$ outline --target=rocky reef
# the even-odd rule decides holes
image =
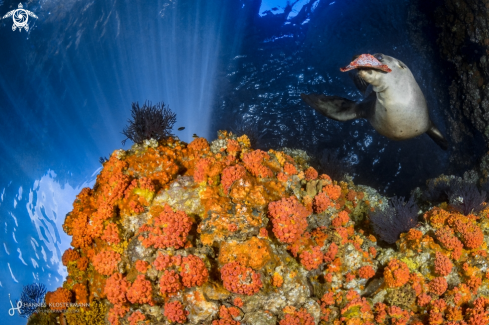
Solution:
[[[486,84],[489,77],[489,14],[489,0],[445,0],[443,5],[438,7],[435,15],[437,19],[436,24],[440,29],[438,41],[442,57],[452,63],[454,67],[453,77],[450,87],[450,105],[454,116],[461,114],[467,118],[475,129],[482,133],[487,144],[489,140],[489,89]],[[462,132],[466,132],[462,119],[449,121],[453,124],[458,123],[451,128]]]
[[[197,138],[188,144],[171,137],[160,141],[146,140],[126,151],[117,149],[104,164],[94,187],[82,189],[62,227],[72,237],[71,248],[64,252],[62,260],[69,274],[61,287],[45,296],[46,305],[30,317],[29,324],[203,324],[222,325],[255,324],[263,325],[362,324],[410,324],[489,325],[489,271],[488,267],[489,207],[484,204],[478,213],[464,215],[445,201],[418,212],[423,219],[391,245],[384,243],[373,233],[369,216],[371,212],[388,208],[388,200],[369,187],[356,185],[351,181],[337,181],[311,167],[309,157],[301,150],[264,151],[252,149],[248,137],[222,131],[210,145],[205,138]]]

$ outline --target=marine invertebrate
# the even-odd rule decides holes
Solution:
[[[369,265],[361,267],[358,271],[358,274],[360,278],[367,279],[372,278],[375,274],[375,272],[371,265]]]
[[[141,273],[146,273],[150,265],[149,264],[147,261],[139,260],[137,260],[135,264],[136,269]]]
[[[309,167],[304,173],[304,174],[306,181],[314,180],[317,179],[318,175],[318,173],[313,167]]]
[[[209,273],[202,259],[195,255],[189,255],[182,258],[180,276],[181,276],[183,285],[187,287],[200,286],[208,280]]]
[[[246,169],[241,165],[236,165],[234,166],[226,167],[222,172],[221,182],[225,193],[229,193],[229,190],[233,183],[237,180],[238,180],[242,178],[246,175]]]
[[[107,296],[107,298],[111,303],[115,305],[122,304],[127,302],[126,295],[129,288],[130,284],[124,277],[121,273],[113,273],[107,280],[105,286],[104,291]]]
[[[53,310],[60,311],[66,310],[69,307],[72,300],[72,293],[70,290],[60,287],[61,288],[57,288],[54,292],[48,292],[45,296],[45,301],[49,308]]]
[[[291,243],[297,240],[307,228],[307,221],[306,219],[309,214],[306,208],[299,203],[295,197],[288,198],[284,198],[281,200],[269,203],[268,208],[268,212],[271,218],[273,226],[273,232],[282,243]]]
[[[303,251],[300,255],[301,263],[306,269],[310,271],[310,270],[317,269],[323,262],[323,254],[321,251],[321,247],[319,246],[314,246],[311,251],[307,250]]]
[[[108,276],[112,274],[117,268],[117,266],[121,258],[120,254],[110,250],[104,250],[94,256],[93,261],[94,268],[100,273]]]
[[[152,291],[151,282],[145,279],[145,276],[140,274],[132,284],[128,290],[126,296],[128,300],[132,303],[138,303],[143,304],[147,303],[151,305],[153,304],[152,297]]]
[[[132,104],[131,115],[132,119],[128,119],[128,125],[124,128],[122,132],[127,138],[122,141],[123,146],[128,138],[129,139],[135,143],[142,144],[144,140],[154,139],[158,141],[172,135],[171,131],[176,120],[176,114],[171,111],[164,103],[158,103],[152,106],[151,102],[145,102],[141,108],[137,102]]]
[[[391,259],[387,266],[384,270],[384,278],[388,287],[392,288],[401,287],[409,281],[409,275],[410,271],[406,263],[403,262],[396,259]]]
[[[221,269],[221,278],[223,282],[224,287],[228,290],[235,293],[248,295],[252,295],[258,292],[262,286],[261,276],[250,268],[242,266],[237,262],[232,262],[224,265]]]
[[[109,223],[105,228],[101,237],[101,239],[107,242],[112,244],[116,244],[120,243],[120,239],[118,230],[117,225],[113,223]]]
[[[162,294],[169,293],[177,292],[182,289],[182,285],[180,280],[180,276],[178,274],[175,270],[165,270],[159,280],[160,291]]]
[[[160,271],[164,270],[170,266],[170,265],[175,264],[176,258],[176,256],[172,256],[159,252],[153,264],[156,270]]]
[[[76,251],[71,248],[70,248],[64,252],[62,256],[62,262],[64,266],[67,266],[69,262],[74,261],[75,261],[80,258],[80,254]]]
[[[84,305],[84,304],[88,304],[88,290],[86,284],[82,283],[76,283],[72,288],[72,290],[75,295],[75,299],[77,304],[81,304]]]
[[[483,203],[486,199],[486,192],[482,191],[480,193],[475,184],[470,183],[462,181],[451,182],[450,192],[448,196],[450,204],[458,211],[466,215],[472,213],[476,213],[480,211],[484,208]]]
[[[187,314],[188,316],[189,312],[184,310],[183,305],[178,301],[174,301],[172,302],[166,303],[164,307],[164,316],[167,317],[169,321],[179,323],[185,323],[187,319]]]
[[[332,205],[330,200],[328,196],[324,193],[320,193],[316,195],[313,200],[313,207],[315,212],[317,213],[321,213],[325,211],[326,209]]]
[[[120,317],[124,317],[125,315],[129,310],[130,309],[126,306],[125,306],[117,304],[115,306],[109,310],[108,315],[108,319],[111,325],[119,325],[119,319]]]
[[[406,232],[417,225],[418,207],[414,201],[414,197],[411,197],[406,203],[403,198],[394,197],[389,201],[389,205],[384,210],[378,209],[370,213],[370,220],[372,221],[372,225],[375,232],[384,241],[391,244],[396,242],[402,232]]]
[[[263,165],[264,159],[270,159],[270,156],[266,152],[259,150],[254,150],[243,155],[243,161],[246,168],[253,176],[262,178],[273,177],[273,172],[267,167]]]
[[[285,316],[279,323],[279,325],[314,325],[315,323],[314,318],[309,314],[305,308],[302,308],[298,310],[297,309],[291,306],[289,307],[285,307],[284,310]]]
[[[325,174],[306,181],[308,164],[302,156],[273,150],[257,154],[256,169],[267,168],[274,174],[266,178],[248,171],[242,158],[250,151],[245,137],[238,139],[229,133],[221,132],[211,151],[208,142],[200,137],[188,145],[176,139],[168,138],[150,146],[136,146],[125,152],[116,151],[104,165],[93,189],[82,190],[65,222],[64,228],[74,239],[76,246],[64,254],[69,275],[62,286],[71,293],[70,302],[98,301],[105,306],[114,305],[103,314],[113,324],[163,322],[211,323],[219,325],[260,322],[301,324],[311,319],[333,324],[410,324],[478,321],[486,305],[484,301],[475,301],[487,287],[487,270],[481,268],[488,254],[484,233],[489,209],[465,217],[445,202],[424,213],[426,224],[401,235],[395,247],[379,247],[376,239],[365,226],[371,207],[380,205],[378,192],[346,182],[333,181]],[[93,321],[88,308],[77,316],[67,317],[68,324],[86,323],[101,324],[101,320]],[[261,304],[276,296],[284,297],[283,310]],[[444,275],[450,284],[450,289],[443,287]],[[234,170],[241,169],[241,179],[236,178]],[[206,162],[203,169],[196,168],[200,161]],[[317,293],[323,294],[319,309]],[[277,174],[281,173],[285,180],[279,182]],[[301,310],[311,315],[299,317]],[[379,287],[387,294],[378,295]],[[145,213],[136,214],[132,212],[140,209]],[[196,183],[200,176],[205,183]],[[310,215],[313,210],[322,214]],[[310,286],[315,290],[301,290]]]
[[[449,275],[453,267],[453,264],[449,258],[439,252],[436,252],[436,255],[434,263],[434,268],[436,273],[441,276],[444,276]]]
[[[19,316],[26,318],[30,317],[37,309],[43,305],[45,294],[46,296],[46,287],[42,284],[38,283],[35,283],[24,286],[22,290],[20,300],[23,303],[19,311]]]
[[[147,237],[139,236],[139,240],[142,241],[143,246],[148,247],[152,246],[156,248],[165,248],[170,247],[179,248],[184,246],[188,234],[191,228],[192,221],[184,211],[173,211],[170,206],[166,205],[163,210],[158,216],[156,216],[152,222],[154,226],[144,226],[140,228],[139,232],[148,231]]]
[[[435,277],[429,284],[429,286],[430,292],[434,293],[436,295],[441,295],[447,290],[448,286],[448,284],[445,278],[441,277]]]
[[[142,313],[141,311],[134,311],[128,318],[129,323],[130,321],[130,325],[136,325],[140,322],[138,321],[143,321],[147,318]]]

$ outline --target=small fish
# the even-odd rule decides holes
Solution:
[[[198,138],[199,136],[194,133],[193,136],[193,138]]]
[[[180,127],[179,126],[178,131],[181,131],[185,129],[185,127]]]
[[[279,9],[276,7],[272,8],[271,10],[275,11]]]

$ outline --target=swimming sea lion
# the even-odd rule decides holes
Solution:
[[[365,54],[358,56],[346,67],[339,69],[344,72],[349,70],[356,87],[366,96],[362,101],[357,102],[336,96],[328,96],[321,94],[301,94],[301,98],[309,105],[325,116],[338,121],[343,121],[360,118],[366,118],[377,132],[393,140],[405,140],[426,133],[445,151],[448,146],[447,141],[430,119],[425,98],[411,71],[404,63],[392,57],[378,53],[373,55]]]

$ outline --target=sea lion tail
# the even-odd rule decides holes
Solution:
[[[430,121],[431,126],[430,127],[426,133],[432,140],[444,150],[448,150],[448,142],[438,128]]]
[[[356,102],[341,97],[335,96],[327,96],[323,94],[306,94],[302,93],[301,98],[310,106],[323,115],[328,117],[337,121],[345,121],[362,117],[359,110]]]

